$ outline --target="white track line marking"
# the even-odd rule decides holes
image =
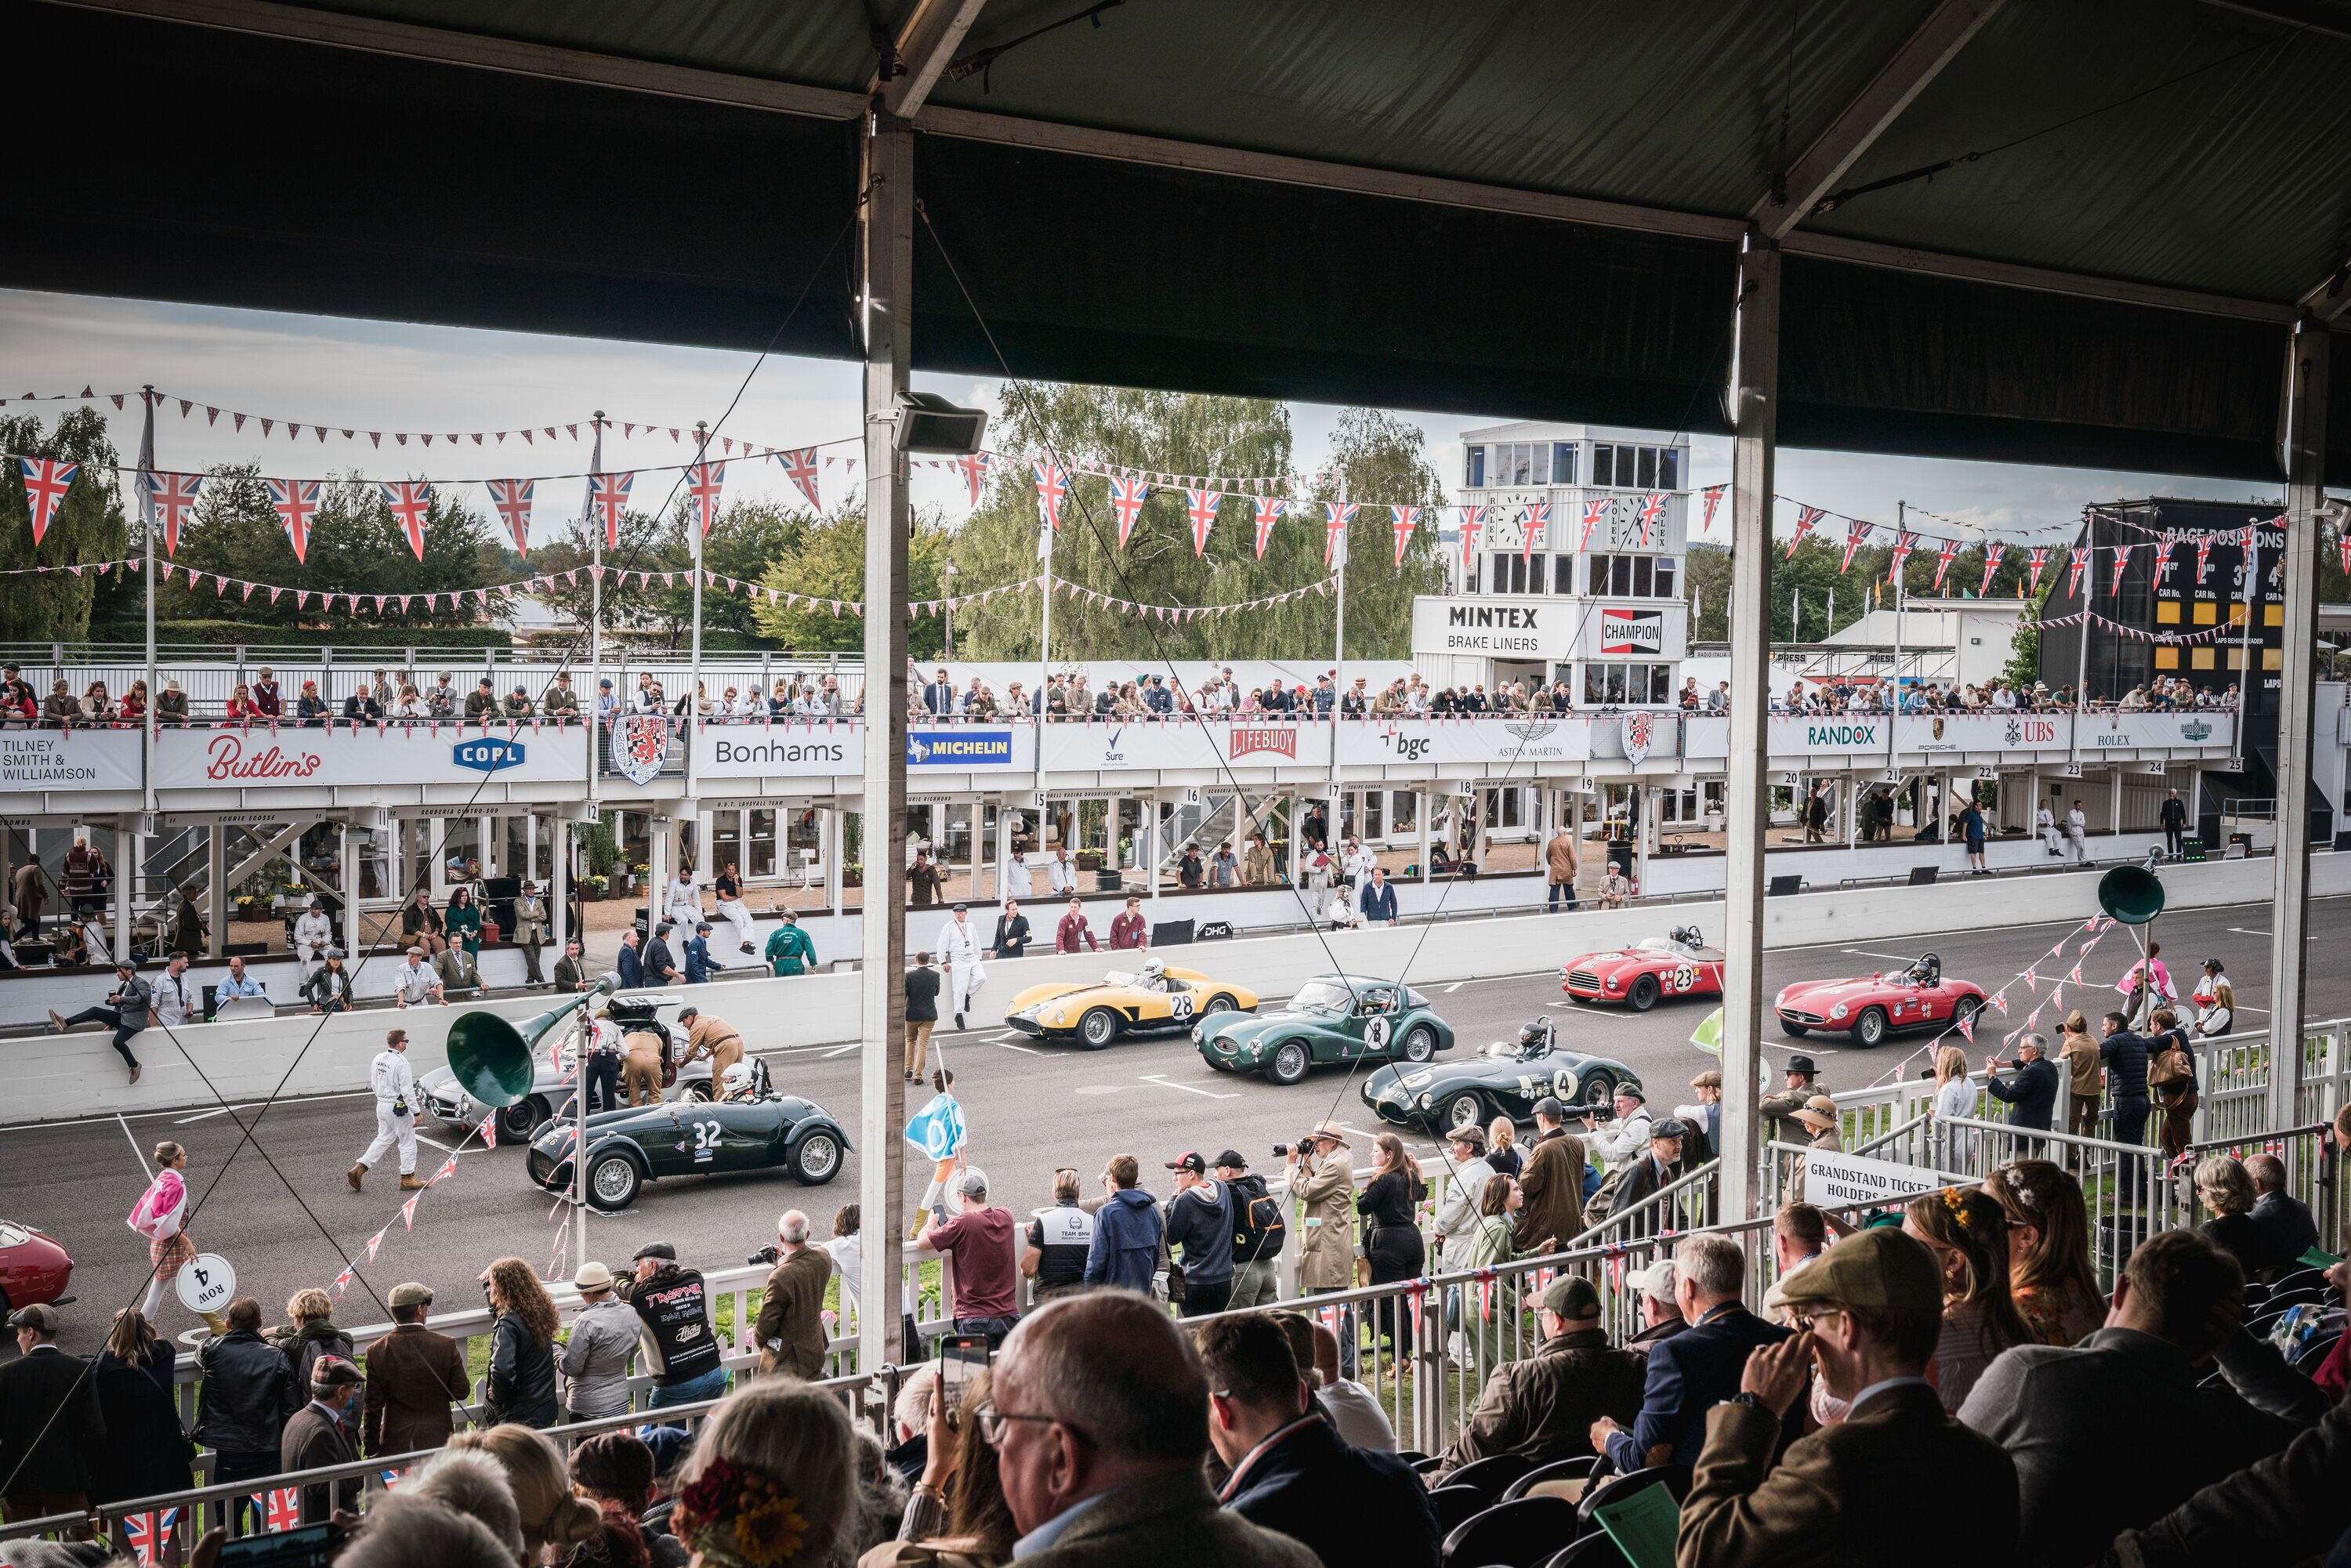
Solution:
[[[185,1125],[228,1113],[229,1107],[224,1106],[193,1115],[178,1119],[174,1122],[174,1125]]]
[[[1905,955],[1885,953],[1854,947],[1849,947],[1842,950],[1848,954],[1877,957],[1907,963],[1915,962],[1917,955],[1914,954]]]
[[[426,1145],[444,1152],[450,1152],[452,1146],[419,1133],[417,1136],[417,1142]]]
[[[862,1046],[862,1041],[857,1041],[825,1051],[820,1053],[822,1059],[833,1059],[858,1051]]]
[[[1026,1054],[1043,1054],[1040,1051],[1007,1040],[994,1041],[999,1049],[1010,1050]]]
[[[1202,1097],[1221,1100],[1238,1098],[1238,1094],[1228,1093],[1217,1093],[1187,1084],[1171,1082],[1163,1074],[1138,1075],[1143,1082],[1153,1083],[1158,1086],[1194,1093]]]
[[[143,1179],[151,1175],[144,1152],[141,1149],[124,1117],[119,1114],[115,1118],[134,1152],[134,1156],[141,1166]]]
[[[1446,994],[1452,994],[1458,991],[1465,982],[1455,982],[1446,988]]]

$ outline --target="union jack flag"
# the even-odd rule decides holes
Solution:
[[[1187,515],[1190,521],[1196,556],[1205,554],[1205,547],[1215,521],[1223,493],[1213,489],[1186,487]]]
[[[706,460],[690,466],[686,471],[687,489],[698,522],[700,534],[705,538],[715,523],[726,465],[722,461],[715,463]]]
[[[1334,556],[1342,548],[1340,540],[1345,536],[1359,507],[1359,504],[1349,502],[1326,502],[1326,539],[1325,566],[1332,565]]]
[[[424,536],[428,522],[431,495],[429,483],[418,481],[382,483],[380,486],[389,507],[419,560],[423,561],[424,551]]]
[[[2004,559],[2005,551],[2002,547],[1988,543],[1985,548],[1985,565],[1980,597],[1988,597],[1994,577]]]
[[[1588,550],[1592,536],[1596,527],[1607,520],[1613,505],[1610,499],[1604,497],[1587,501],[1583,506],[1578,551]]]
[[[1897,530],[1896,540],[1891,551],[1889,572],[1886,580],[1889,584],[1898,584],[1900,574],[1908,556],[1917,548],[1918,535]]]
[[[149,471],[141,476],[148,525],[159,532],[166,556],[175,555],[180,533],[193,509],[204,476],[195,474]]]
[[[2198,538],[2196,547],[2197,552],[2196,582],[2199,586],[2205,579],[2210,554],[2213,547],[2210,537]]]
[[[1412,506],[1391,505],[1392,525],[1395,536],[1395,564],[1400,567],[1416,528],[1420,507]]]
[[[1792,559],[1800,544],[1825,515],[1825,508],[1800,505],[1795,532],[1789,546],[1788,556]]]
[[[2128,547],[2114,547],[2114,568],[2110,587],[2110,596],[2119,597],[2123,588],[2124,580],[2129,561],[2130,551]]]
[[[1728,486],[1723,485],[1708,486],[1702,492],[1704,508],[1700,531],[1709,531],[1721,497]]]
[[[818,465],[815,447],[778,451],[775,455],[787,473],[807,499],[811,508],[820,513],[822,507],[818,487]]]
[[[1867,540],[1873,527],[1867,522],[1848,518],[1848,534],[1840,571],[1848,571],[1858,549]]]
[[[311,523],[319,507],[320,486],[318,481],[268,479],[266,483],[273,507],[279,515],[298,562],[305,561]]]
[[[1667,503],[1667,497],[1661,492],[1651,492],[1644,497],[1639,514],[1642,525],[1641,544],[1645,549],[1650,546],[1656,528],[1660,521]]]
[[[535,479],[494,479],[486,482],[494,506],[500,515],[516,544],[518,554],[527,555]]]
[[[68,491],[79,465],[76,462],[20,456],[19,463],[30,507],[34,542],[38,545]]]
[[[1487,508],[1485,505],[1463,505],[1458,507],[1462,559],[1464,570],[1470,566]]]
[[[1938,566],[1933,586],[1935,592],[1940,592],[1947,574],[1959,548],[1959,540],[1947,538],[1939,550]]]
[[[300,1487],[284,1487],[270,1490],[266,1493],[252,1494],[252,1502],[264,1512],[266,1531],[274,1532],[294,1529],[300,1524]]]
[[[975,507],[978,502],[983,476],[991,459],[991,454],[981,452],[964,455],[954,460],[954,465],[962,472],[967,480],[970,502]]]
[[[591,509],[601,516],[605,525],[607,549],[618,550],[621,522],[626,508],[634,476],[633,472],[590,475],[589,484],[589,503]]]
[[[122,1519],[123,1535],[137,1563],[149,1565],[157,1562],[173,1538],[180,1511],[174,1507],[157,1513],[153,1511],[125,1515]]]
[[[1049,458],[1040,458],[1033,465],[1041,513],[1048,527],[1057,533],[1060,527],[1060,508],[1070,481],[1070,470]]]
[[[2338,549],[2344,570],[2346,575],[2351,575],[2351,530],[2338,530]]]
[[[1116,517],[1118,546],[1124,549],[1137,522],[1149,491],[1149,484],[1140,475],[1130,476],[1113,476],[1109,479],[1111,501]],[[1261,556],[1263,546],[1261,534],[1259,550]]]
[[[1260,497],[1254,499],[1255,550],[1257,558],[1261,559],[1269,544],[1272,531],[1286,509],[1287,501],[1280,497]]]
[[[1552,502],[1531,503],[1525,507],[1522,532],[1522,559],[1530,559],[1539,540],[1546,535],[1552,510]]]
[[[2089,562],[2090,549],[2086,547],[2075,547],[2071,549],[2068,591],[2069,596],[2080,593],[2084,576]]]
[[[1972,1011],[1961,1010],[1953,1020],[1955,1026],[1971,1044],[1974,1040],[1974,1015]]]
[[[2037,595],[2040,590],[2041,581],[2050,552],[2050,547],[2035,547],[2029,551],[2029,568],[2032,591]]]

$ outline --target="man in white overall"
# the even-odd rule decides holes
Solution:
[[[325,913],[320,900],[314,897],[309,902],[306,912],[295,921],[292,935],[293,949],[298,959],[301,984],[307,986],[310,977],[325,962],[326,950],[335,943],[334,926]]]
[[[2047,802],[2043,801],[2036,811],[2035,829],[2043,840],[2052,857],[2062,857],[2064,853],[2063,843],[2053,810]]]
[[[943,926],[935,947],[950,988],[956,1029],[964,1030],[966,1014],[986,977],[980,962],[981,947],[976,928],[969,923],[967,905],[959,903],[954,905],[950,919]]]
[[[358,1162],[346,1173],[349,1184],[354,1191],[362,1190],[362,1176],[396,1145],[399,1155],[401,1191],[422,1190],[427,1184],[416,1178],[417,1138],[415,1128],[416,1089],[412,1067],[405,1057],[409,1040],[404,1029],[390,1030],[384,1050],[372,1060],[370,1083],[376,1101],[376,1136]]]
[[[2089,859],[2086,847],[2086,818],[2081,800],[2077,800],[2073,802],[2065,819],[2067,837],[2071,850],[2073,862],[2077,864],[2086,863]]]

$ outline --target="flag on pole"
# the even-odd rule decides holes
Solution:
[[[390,510],[420,562],[423,559],[425,530],[428,525],[431,496],[429,483],[422,480],[381,483],[380,487]]]
[[[1326,502],[1326,539],[1325,566],[1330,567],[1342,547],[1340,541],[1347,532],[1359,507],[1358,504],[1350,502]]]
[[[726,462],[713,462],[705,459],[686,469],[687,490],[698,526],[699,534],[705,538],[715,523],[725,476]]]
[[[1395,564],[1400,567],[1416,526],[1416,520],[1421,508],[1414,506],[1391,505],[1392,525],[1395,536]]]
[[[25,456],[18,459],[29,504],[34,543],[38,546],[67,493],[79,466],[76,462]]]
[[[520,555],[527,556],[535,479],[493,479],[486,482],[495,508],[498,512]]]
[[[305,561],[311,524],[319,507],[320,486],[319,481],[268,479],[266,484],[273,507],[278,513],[298,562]]]
[[[1204,555],[1206,544],[1217,517],[1217,514],[1223,492],[1215,489],[1186,487],[1187,513],[1195,543],[1196,556]]]
[[[1268,547],[1272,531],[1286,508],[1287,503],[1284,499],[1270,497],[1259,497],[1254,499],[1255,551],[1257,558],[1261,559]]]
[[[1057,533],[1060,527],[1060,510],[1070,479],[1069,470],[1048,456],[1035,460],[1033,467],[1042,517],[1049,528]]]

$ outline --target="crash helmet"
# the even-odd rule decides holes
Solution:
[[[722,1074],[721,1081],[725,1093],[730,1096],[747,1091],[754,1082],[754,1069],[749,1061],[738,1061],[728,1065]]]
[[[1669,933],[1671,940],[1685,946],[1697,947],[1703,946],[1700,929],[1694,925],[1673,927]]]
[[[1536,1048],[1537,1055],[1549,1049],[1553,1026],[1548,1015],[1529,1020],[1522,1026],[1519,1038],[1521,1048]]]
[[[1142,971],[1143,977],[1148,982],[1155,983],[1163,979],[1165,974],[1165,965],[1160,960],[1154,958],[1145,960]]]
[[[1912,974],[1920,985],[1933,985],[1940,979],[1941,964],[1938,955],[1930,952],[1921,956],[1913,967]]]

